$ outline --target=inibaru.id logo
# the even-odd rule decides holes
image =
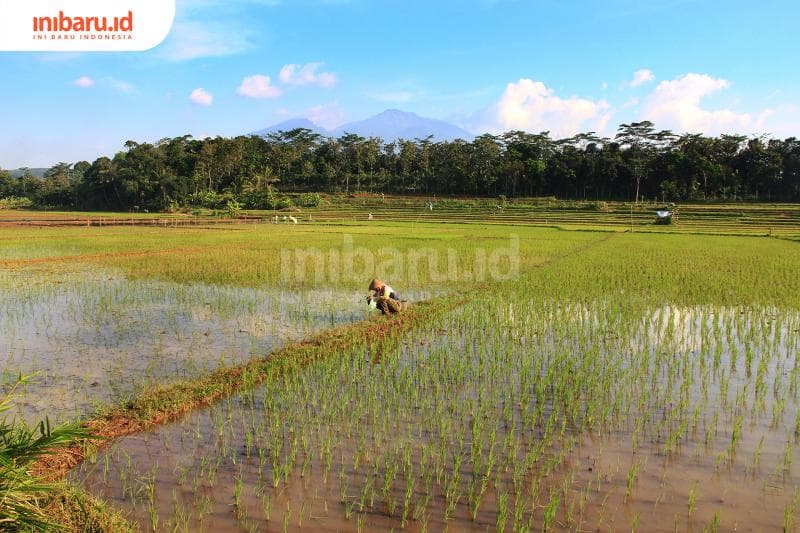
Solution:
[[[104,16],[70,16],[61,11],[55,16],[33,16],[33,25],[34,39],[73,39],[77,38],[84,39],[94,38],[107,39],[114,37],[118,39],[133,39],[133,11],[129,10],[126,15],[110,17]]]
[[[0,51],[143,51],[154,47],[163,41],[171,29],[175,13],[175,0],[27,0],[23,2],[0,2]]]

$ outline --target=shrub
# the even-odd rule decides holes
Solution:
[[[316,207],[322,204],[322,198],[319,193],[305,193],[301,194],[298,200],[298,204],[302,207]]]
[[[188,205],[202,207],[209,209],[221,209],[226,208],[228,202],[235,199],[230,192],[218,193],[214,191],[202,191],[191,194],[188,198]]]
[[[181,208],[179,202],[176,200],[171,200],[170,199],[166,208],[166,212],[170,213],[174,213],[179,212]]]
[[[32,206],[32,202],[28,197],[23,197],[9,196],[11,197],[0,198],[0,209],[22,209],[29,208]]]
[[[287,197],[283,197],[278,200],[276,207],[278,209],[285,209],[290,208],[294,206],[294,204],[291,198]]]
[[[226,216],[230,218],[236,218],[241,214],[242,210],[242,206],[238,201],[234,200],[229,200],[226,204]]]

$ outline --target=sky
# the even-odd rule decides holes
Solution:
[[[782,137],[800,136],[800,71],[797,67],[796,27],[800,21],[800,2],[790,0],[753,2],[736,0],[403,0],[177,0],[176,20],[166,40],[150,51],[118,53],[0,53],[0,111],[0,168],[43,167],[115,154],[128,139],[148,142],[189,133],[195,137],[244,135],[290,118],[304,117],[329,128],[395,108],[451,122],[475,134],[512,130],[549,131],[556,138],[590,130],[612,138],[621,123],[650,119],[658,129],[714,135],[725,133]]]

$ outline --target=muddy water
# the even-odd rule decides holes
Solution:
[[[84,416],[100,404],[119,401],[148,386],[199,375],[221,366],[237,364],[265,354],[289,342],[326,328],[363,319],[367,312],[357,293],[328,289],[306,292],[180,284],[126,279],[120,272],[96,270],[68,272],[26,270],[0,273],[0,383],[11,383],[18,374],[37,373],[35,383],[24,388],[17,404],[19,414],[30,421],[46,415],[53,421]]]
[[[71,475],[96,494],[108,498],[146,530],[227,531],[278,530],[387,530],[405,525],[409,530],[488,530],[502,522],[510,530],[540,529],[547,520],[555,529],[671,531],[712,529],[761,531],[782,528],[800,506],[800,469],[796,438],[800,313],[786,310],[664,306],[631,311],[604,304],[480,303],[459,310],[443,324],[429,324],[408,336],[376,365],[362,348],[337,355],[291,376],[191,415],[180,422],[126,438]],[[486,470],[486,457],[493,454],[497,458],[474,517],[469,495]],[[579,392],[577,416],[563,417],[563,401],[551,391]],[[612,386],[606,390],[592,381],[594,374],[611,376]],[[574,375],[587,382],[575,389],[568,386]],[[607,415],[591,405],[611,406]]]
[[[275,486],[270,467],[259,461],[259,449],[267,456],[269,449],[255,446],[249,453],[236,429],[242,422],[240,407],[220,406],[194,414],[182,424],[174,424],[162,430],[128,437],[111,451],[95,458],[72,476],[91,492],[105,498],[144,530],[215,531],[282,530],[285,523],[289,530],[315,531],[388,530],[399,527],[402,521],[404,491],[395,486],[390,491],[395,506],[391,515],[379,492],[375,495],[373,505],[369,506],[370,497],[365,497],[362,509],[362,488],[371,476],[368,470],[353,471],[352,465],[342,466],[340,456],[352,458],[357,444],[351,442],[335,448],[337,456],[328,468],[317,452],[309,453],[307,466],[298,465]],[[444,497],[433,497],[423,506],[426,496],[421,490],[415,490],[409,507],[406,528],[418,532],[424,522],[431,531],[442,530],[446,524],[439,509],[444,507]],[[465,508],[460,508],[450,519],[460,531],[483,531],[494,526],[494,513],[483,512],[472,522]],[[208,420],[220,417],[229,423],[222,438]],[[323,441],[310,439],[309,446],[314,450],[320,450]],[[236,497],[237,486],[242,487],[238,503]],[[423,512],[414,520],[415,509]],[[306,458],[300,450],[300,464]]]
[[[574,526],[616,531],[634,529],[645,531],[701,531],[715,523],[720,531],[761,531],[782,530],[788,513],[793,522],[789,522],[788,530],[795,530],[800,484],[800,471],[790,463],[800,458],[794,450],[790,450],[786,464],[786,442],[781,442],[781,436],[770,433],[769,427],[762,427],[744,437],[733,461],[724,460],[717,463],[717,452],[728,444],[722,439],[715,439],[710,447],[689,445],[681,453],[667,458],[658,446],[651,442],[634,447],[628,434],[587,439],[569,458],[562,472],[572,479],[568,499],[574,510]],[[629,486],[628,477],[634,469],[637,475]]]

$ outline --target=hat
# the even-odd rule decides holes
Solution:
[[[383,282],[376,278],[371,281],[369,286],[369,290],[375,290],[379,287],[383,285],[384,285]]]

